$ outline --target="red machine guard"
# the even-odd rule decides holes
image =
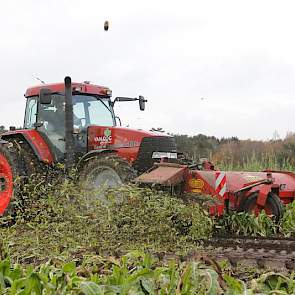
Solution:
[[[135,182],[140,183],[153,184],[157,184],[165,186],[174,186],[184,181],[187,170],[188,169],[186,165],[181,165],[170,163],[156,163],[154,167],[149,171],[141,175],[135,179]]]
[[[256,202],[258,206],[264,207],[266,203],[267,197],[272,188],[272,184],[264,184],[264,186],[263,184],[259,190],[257,200]]]

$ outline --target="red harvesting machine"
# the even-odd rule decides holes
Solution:
[[[269,215],[273,215],[280,219],[283,213],[283,205],[292,202],[295,197],[295,173],[286,171],[276,171],[268,170],[261,172],[246,172],[224,171],[214,170],[214,166],[208,162],[204,162],[201,169],[199,164],[194,167],[166,162],[162,161],[161,163],[157,164],[151,169],[137,178],[136,181],[140,183],[160,185],[166,187],[179,188],[176,191],[188,196],[195,197],[201,195],[205,195],[209,196],[209,209],[211,214],[222,215],[225,210],[230,210],[251,212],[257,214],[263,210]]]

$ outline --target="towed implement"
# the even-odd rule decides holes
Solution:
[[[193,198],[202,195],[209,195],[207,203],[210,213],[220,215],[229,210],[242,211],[258,214],[263,210],[269,215],[272,215],[278,218],[282,217],[283,213],[283,205],[292,202],[295,197],[295,174],[291,172],[269,170],[262,172],[245,172],[223,171],[216,171],[212,165],[207,165],[208,168],[201,171],[199,166],[191,167],[187,165],[182,165],[171,163],[164,162],[156,164],[152,169],[136,178],[136,182],[144,184],[153,184],[171,188],[184,196],[186,195]]]

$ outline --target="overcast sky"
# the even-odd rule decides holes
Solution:
[[[295,1],[250,0],[180,1],[143,0],[139,1],[89,0],[8,0],[0,0],[0,62],[1,68],[0,125],[22,125],[25,102],[23,95],[27,87],[37,84],[36,76],[48,83],[62,81],[65,75],[70,75],[75,82],[89,80],[93,83],[110,87],[113,91],[114,96],[136,96],[143,94],[148,100],[146,111],[140,113],[137,103],[121,103],[116,105],[116,110],[125,126],[147,129],[161,127],[168,132],[191,135],[200,133],[220,137],[236,136],[240,138],[271,139],[276,130],[282,138],[289,131],[294,131],[295,91],[295,43],[294,39],[295,19]],[[103,31],[104,20],[110,20],[110,28],[108,32]]]

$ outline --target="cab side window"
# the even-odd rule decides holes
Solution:
[[[25,129],[30,129],[34,127],[34,123],[38,122],[37,121],[37,98],[31,97],[33,98],[28,98],[26,107],[25,124],[24,124]]]
[[[84,103],[82,102],[78,102],[73,104],[73,112],[74,128],[80,128],[84,127],[89,123],[87,122],[86,121],[86,117]]]

